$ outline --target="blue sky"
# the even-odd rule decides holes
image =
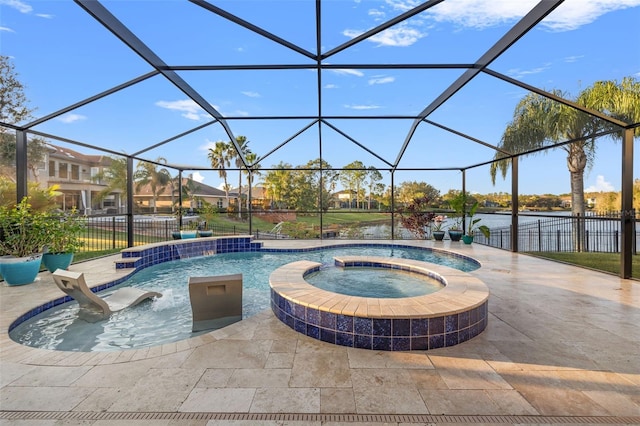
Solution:
[[[151,67],[73,2],[0,0],[0,53],[12,57],[36,117],[44,116],[151,71]],[[491,69],[545,90],[562,89],[571,98],[597,80],[640,77],[640,0],[567,0],[491,65]],[[180,71],[179,75],[206,98],[228,120],[234,134],[247,136],[250,148],[263,158],[261,168],[270,168],[282,161],[297,166],[319,157],[317,125],[312,127],[275,152],[271,151],[309,125],[309,120],[251,120],[259,116],[316,115],[318,102],[316,73],[306,69],[285,71]],[[473,63],[537,2],[528,0],[446,0],[439,5],[329,58],[329,64],[402,63]],[[183,0],[104,1],[103,5],[169,65],[311,64],[311,60]],[[208,114],[163,78],[158,76],[37,126],[35,130],[132,154],[211,120]],[[323,115],[398,115],[419,113],[461,74],[463,70],[415,70],[344,68],[321,72]],[[497,144],[524,90],[486,75],[476,78],[428,118],[491,144]],[[330,124],[379,155],[382,160],[368,153],[328,126],[322,126],[322,157],[336,169],[356,160],[380,168],[395,162],[412,120],[360,120],[330,120]],[[210,3],[311,52],[315,52],[314,0],[268,1],[233,0]],[[322,2],[322,48],[323,53],[420,4],[415,1],[330,0]],[[431,167],[461,167],[492,159],[492,150],[423,123],[399,163],[400,168]],[[563,151],[557,150],[520,161],[520,193],[569,193],[569,177]],[[166,158],[171,163],[208,168],[207,149],[218,140],[229,140],[220,125],[215,124],[143,154],[147,159]],[[595,190],[620,190],[620,144],[604,138],[598,142],[597,161],[585,177],[585,188]],[[460,171],[404,172],[396,174],[395,183],[407,180],[427,181],[443,192],[461,185]],[[467,190],[481,192],[510,192],[510,181],[500,179],[492,186],[487,166],[467,171]],[[197,176],[211,186],[221,184],[216,172],[198,172]],[[68,145],[72,149],[93,153],[85,148]]]

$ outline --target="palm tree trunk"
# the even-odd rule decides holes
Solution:
[[[567,158],[567,163],[570,173],[571,189],[572,214],[579,219],[573,221],[572,230],[573,249],[576,251],[582,251],[586,248],[584,246],[585,238],[584,219],[585,211],[584,188],[584,173],[587,163],[587,156],[584,150],[583,144],[577,143],[569,145],[569,154]]]

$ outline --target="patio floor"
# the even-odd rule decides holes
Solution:
[[[7,336],[8,327],[17,317],[36,306],[63,295],[46,271],[35,284],[15,287],[0,284],[0,424],[28,425],[98,425],[115,423],[125,425],[218,425],[465,424],[640,424],[640,282],[477,245],[423,241],[410,244],[449,248],[477,259],[484,265],[472,273],[490,288],[488,327],[480,336],[453,347],[420,352],[381,352],[335,346],[300,335],[277,320],[269,310],[223,329],[181,342],[139,350],[85,353],[40,350],[18,345]],[[113,257],[72,265],[71,270],[84,272],[90,287],[126,272],[116,272]],[[265,247],[303,247],[336,243],[325,241],[265,241]]]

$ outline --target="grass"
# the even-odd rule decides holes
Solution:
[[[525,252],[534,256],[581,266],[618,275],[620,274],[620,254],[616,253],[572,252]],[[640,260],[638,256],[634,256],[632,266],[632,277],[640,277]]]

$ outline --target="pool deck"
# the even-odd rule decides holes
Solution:
[[[213,425],[472,424],[640,424],[640,282],[482,246],[448,242],[416,241],[402,244],[447,248],[478,259],[484,266],[471,273],[490,287],[488,328],[475,338],[452,347],[416,352],[385,352],[336,346],[303,336],[283,324],[268,310],[228,327],[185,341],[139,350],[92,353],[61,352],[29,348],[13,342],[6,334],[11,321],[36,306],[63,295],[47,272],[41,273],[36,283],[14,287],[0,283],[0,424],[37,425],[103,425]],[[84,272],[90,286],[128,273],[115,270],[113,257],[71,265],[71,270]],[[347,241],[265,241],[265,247],[305,247],[349,242]]]

